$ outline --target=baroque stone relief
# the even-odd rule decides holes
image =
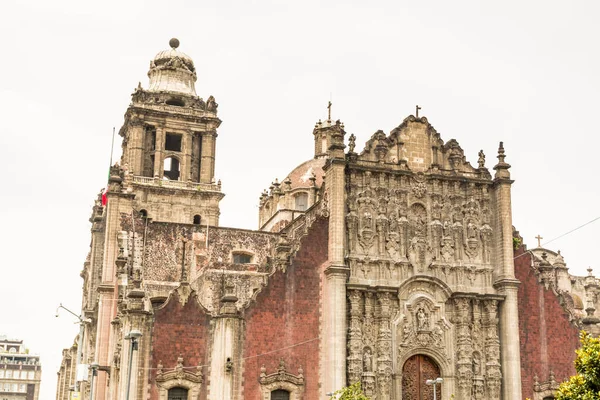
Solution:
[[[351,281],[383,282],[397,284],[414,275],[427,274],[468,287],[490,287],[492,278],[491,262],[494,235],[490,222],[490,197],[486,184],[442,180],[430,177],[425,174],[393,175],[384,172],[364,171],[352,171],[349,175],[346,222],[348,245],[347,259],[351,272]]]

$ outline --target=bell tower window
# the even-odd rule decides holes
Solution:
[[[180,174],[180,164],[178,159],[174,157],[168,157],[164,159],[164,178],[170,180],[179,180]]]
[[[199,215],[194,215],[193,220],[193,224],[196,225],[200,225],[201,223],[201,216]]]
[[[170,151],[182,152],[181,151],[182,139],[182,135],[168,133],[166,134],[165,143],[165,150]]]

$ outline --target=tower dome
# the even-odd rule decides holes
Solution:
[[[179,44],[179,40],[174,38],[169,41],[170,49],[159,52],[151,62],[148,74],[150,79],[149,90],[156,92],[173,92],[196,96],[195,83],[197,79],[196,72],[193,61],[188,55],[178,50]]]

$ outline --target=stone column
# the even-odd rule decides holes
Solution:
[[[144,127],[140,120],[136,117],[132,117],[127,128],[129,155],[129,159],[125,161],[129,164],[129,171],[135,175],[143,175],[144,147]]]
[[[457,371],[458,393],[457,399],[469,399],[471,395],[472,381],[473,374],[472,371],[472,356],[473,350],[470,329],[470,318],[471,304],[469,298],[462,297],[454,298],[455,308],[454,324],[456,324],[457,362]]]
[[[192,150],[192,137],[193,133],[190,129],[182,133],[181,163],[180,168],[180,180],[183,182],[191,181],[191,164],[192,156],[191,158]]]
[[[219,315],[215,318],[215,324],[213,333],[210,375],[210,383],[208,400],[231,400],[239,398],[239,385],[241,381],[241,350],[238,345],[241,332],[241,320],[237,312],[235,304],[238,299],[234,294],[235,288],[232,284],[225,285],[225,293],[221,300],[221,307],[219,311]]]
[[[216,132],[204,132],[202,135],[201,160],[200,169],[200,183],[211,183],[214,177],[215,150]]]
[[[363,318],[363,313],[361,308],[362,300],[362,292],[358,290],[352,290],[348,295],[350,307],[349,313],[350,317],[349,327],[348,348],[349,352],[348,361],[348,374],[349,384],[353,384],[353,383],[361,380],[361,375],[363,370],[362,351],[362,337],[361,322]]]
[[[164,159],[165,135],[165,129],[164,125],[160,125],[156,127],[156,146],[154,156],[154,177],[162,178],[164,166]]]
[[[379,393],[378,400],[387,400],[391,399],[392,379],[392,338],[390,322],[391,314],[391,292],[378,292],[377,296],[380,308],[379,323],[379,330],[377,340],[377,378]]]
[[[492,195],[495,213],[494,217],[495,253],[495,280],[494,285],[500,294],[504,295],[505,299],[501,308],[500,321],[500,332],[502,375],[502,396],[503,400],[517,399],[521,397],[520,345],[518,321],[518,300],[517,296],[519,281],[515,278],[513,256],[514,258],[512,234],[511,187],[513,182],[510,178],[509,165],[505,161],[505,150],[501,141],[498,152],[498,162],[494,169],[496,170]]]
[[[329,208],[328,262],[324,271],[322,325],[321,340],[322,398],[327,400],[326,393],[340,389],[346,385],[346,350],[347,342],[346,285],[349,269],[344,263],[345,249],[345,160],[343,138],[345,133],[340,125],[336,125],[335,132],[332,136],[332,143],[329,149],[331,157],[324,168],[326,172],[324,201]]]

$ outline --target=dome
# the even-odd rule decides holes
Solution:
[[[170,40],[169,44],[171,49],[159,52],[151,62],[148,74],[150,81],[149,90],[159,92],[165,91],[186,94],[196,96],[195,83],[197,78],[194,64],[192,59],[186,54],[178,50],[179,42],[176,38]]]
[[[315,183],[317,187],[321,187],[323,182],[323,176],[324,172],[322,168],[325,164],[325,158],[318,158],[309,160],[301,164],[289,173],[284,183],[289,179],[291,190],[302,188],[311,188],[313,184],[310,178],[314,175],[315,177]]]

